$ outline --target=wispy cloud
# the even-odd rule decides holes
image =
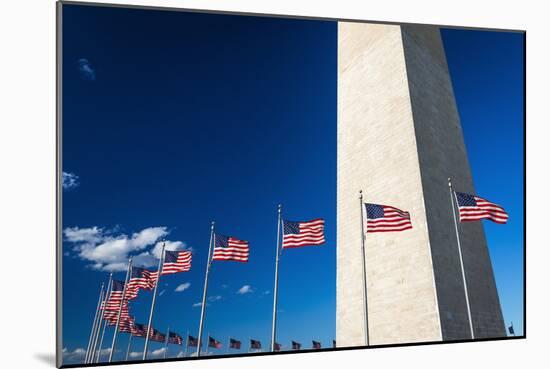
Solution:
[[[140,360],[143,356],[143,352],[142,351],[140,352],[130,352],[129,355],[130,358],[140,358]]]
[[[265,290],[263,293],[263,295],[267,295],[271,293],[271,291],[269,290]]]
[[[72,252],[81,259],[87,262],[92,269],[107,271],[125,271],[128,258],[132,254],[134,265],[138,266],[149,267],[157,265],[161,251],[162,243],[161,239],[169,234],[167,227],[149,227],[129,235],[95,226],[89,228],[69,227],[64,229],[65,241],[72,244]],[[185,249],[186,245],[181,241],[166,241],[166,250],[176,250]]]
[[[182,284],[181,284],[175,288],[175,292],[181,292],[186,290],[190,287],[191,283],[187,282],[186,282]]]
[[[96,77],[95,71],[92,67],[91,64],[88,59],[84,58],[82,58],[78,60],[78,71],[79,71],[82,78],[86,80],[93,81],[97,78]]]
[[[159,297],[163,295],[164,293],[165,295],[166,290],[164,289],[160,292],[159,293]]]
[[[75,362],[79,362],[83,360],[86,353],[86,350],[82,348],[77,348],[72,351],[68,350],[67,348],[63,348],[62,353],[64,362],[66,361]]]
[[[243,285],[237,292],[237,294],[244,294],[251,293],[253,292],[253,288],[249,285]]]
[[[151,357],[158,357],[163,356],[163,355],[166,350],[166,348],[160,348],[156,350],[153,350],[150,354]]]
[[[206,306],[210,306],[211,305],[207,302],[214,302],[218,301],[222,299],[222,296],[220,295],[214,295],[216,296],[211,296],[207,298],[207,301]],[[192,307],[200,307],[202,306],[202,302],[197,302],[192,305]]]
[[[65,190],[72,190],[79,186],[79,178],[76,174],[69,172],[62,171],[62,188]]]

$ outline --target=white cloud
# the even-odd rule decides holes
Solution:
[[[218,295],[214,295],[216,296],[209,296],[207,300],[211,302],[218,301],[222,299],[222,296]]]
[[[65,190],[71,190],[79,186],[79,178],[76,174],[62,171],[62,188]]]
[[[262,293],[265,295],[271,294],[270,293],[271,291],[270,290],[266,290]]]
[[[79,362],[83,361],[86,353],[86,350],[82,348],[76,348],[76,349],[72,351],[68,350],[65,346],[62,351],[63,359],[64,362]]]
[[[156,350],[155,350],[150,353],[150,357],[158,357],[163,356],[163,355],[166,350],[166,348],[161,348]],[[148,355],[149,357],[149,354]]]
[[[176,287],[175,292],[180,292],[184,291],[190,287],[191,283],[187,282],[183,283]]]
[[[159,294],[159,297],[163,295],[166,291],[164,288]]]
[[[191,306],[194,307],[200,307],[202,306],[202,302],[198,302],[196,303],[195,303]],[[208,304],[207,305],[208,307]]]
[[[237,294],[243,294],[252,293],[253,291],[252,287],[249,285],[243,285],[237,292]]]
[[[67,241],[75,243],[78,242],[95,243],[99,242],[103,238],[103,234],[104,230],[100,228],[96,227],[87,228],[71,227],[67,227],[63,232]]]
[[[139,358],[141,359],[143,356],[143,352],[130,352],[129,355],[129,357],[134,359]]]
[[[144,229],[129,236],[123,233],[115,234],[115,231],[108,231],[103,228],[95,227],[86,228],[72,227],[65,228],[64,233],[66,241],[73,244],[73,250],[80,259],[91,263],[89,264],[93,269],[113,272],[126,270],[129,256],[133,256],[133,264],[137,266],[150,267],[157,265],[160,255],[162,242],[166,242],[166,250],[176,250],[185,249],[186,245],[181,241],[161,241],[159,240],[169,234],[167,227],[161,226],[159,227],[149,227]]]

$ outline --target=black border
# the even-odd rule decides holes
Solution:
[[[248,357],[272,355],[283,355],[303,353],[311,353],[386,348],[407,347],[499,341],[509,341],[526,339],[527,325],[526,313],[527,307],[526,276],[527,206],[526,187],[527,183],[526,136],[527,131],[526,82],[526,40],[527,30],[472,27],[449,25],[370,20],[275,14],[183,8],[156,6],[87,2],[58,0],[56,4],[56,166],[56,270],[56,368],[72,368],[135,364],[147,364],[152,363]],[[62,237],[60,231],[60,227],[62,223],[61,214],[62,193],[61,189],[62,181],[61,173],[62,163],[61,151],[62,141],[62,100],[61,96],[62,86],[62,5],[71,5],[101,7],[110,7],[130,9],[153,10],[213,14],[220,14],[276,18],[365,23],[395,25],[423,25],[454,29],[522,33],[524,42],[523,57],[523,164],[523,185],[524,217],[523,226],[524,230],[523,243],[523,335],[491,338],[482,338],[459,340],[433,341],[362,346],[356,346],[271,352],[224,354],[210,356],[135,360],[82,364],[70,364],[62,365],[62,296],[61,292],[62,284],[61,271],[62,265],[61,261]],[[508,326],[504,321],[506,331]]]

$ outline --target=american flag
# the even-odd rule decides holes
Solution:
[[[281,351],[282,345],[278,343],[275,342],[274,345],[274,351]]]
[[[128,299],[132,299],[136,297],[140,289],[151,290],[154,288],[156,281],[156,272],[154,273],[150,271],[140,267],[132,267],[131,272],[130,279],[128,285],[127,291]]]
[[[187,251],[165,251],[165,255],[164,262],[162,269],[161,275],[165,275],[170,274],[189,271],[191,267],[191,262],[192,256],[191,252]]]
[[[508,219],[508,215],[504,209],[500,206],[480,197],[468,194],[457,192],[455,192],[456,197],[459,209],[460,219],[461,222],[471,221],[475,221],[483,219],[488,219],[500,224],[505,224]]]
[[[180,335],[175,332],[173,332],[169,331],[168,342],[172,344],[183,345],[183,339]]]
[[[301,348],[301,344],[297,342],[293,341],[291,342],[292,346],[292,349],[295,350],[300,350]]]
[[[242,262],[247,262],[249,255],[249,250],[248,241],[240,240],[234,237],[230,236],[225,236],[220,234],[214,233],[214,248],[212,260],[230,260]]]
[[[229,348],[236,349],[240,349],[241,347],[241,341],[231,338],[230,337]]]
[[[154,327],[150,333],[150,340],[158,342],[165,342],[166,340],[166,335],[157,330]]]
[[[103,319],[108,321],[114,325],[116,322],[118,318],[119,314],[119,309],[115,309],[117,310],[105,310],[103,314]],[[130,318],[128,305],[126,304],[125,303],[120,311],[120,318],[121,320]]]
[[[332,347],[334,348],[338,347],[336,345],[336,340],[332,340]]]
[[[187,342],[187,346],[190,347],[197,347],[198,345],[198,339],[195,337],[188,335]]]
[[[250,340],[250,348],[253,349],[261,349],[261,342],[257,340],[251,339]]]
[[[509,334],[514,335],[515,335],[515,334],[514,330],[513,325],[510,325],[508,328],[508,330]]]
[[[319,219],[321,218],[308,221],[293,221],[283,220],[283,248],[292,248],[313,245],[320,245],[325,243],[324,232],[324,219]]]
[[[312,341],[312,348],[315,349],[321,349],[321,343],[317,341],[313,340]]]
[[[409,212],[403,211],[397,208],[391,206],[365,203],[366,219],[367,217],[366,226],[367,232],[371,233],[378,232],[404,231],[412,228],[412,225]]]
[[[113,280],[112,282],[111,289],[108,299],[103,303],[102,307],[108,306],[111,305],[116,305],[118,309],[118,307],[122,298],[122,294],[123,296],[125,282],[117,280]],[[126,295],[125,298],[126,300]]]
[[[126,319],[121,319],[119,323],[119,331],[122,332],[131,333],[133,328],[134,322],[134,318],[130,317]]]
[[[208,347],[220,349],[222,346],[221,342],[219,341],[218,341],[212,337],[209,336]]]
[[[145,337],[147,333],[147,326],[144,324],[138,323],[134,323],[131,332],[133,336],[141,337]]]

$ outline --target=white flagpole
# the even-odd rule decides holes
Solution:
[[[166,353],[168,348],[169,332],[170,334],[169,326],[168,326],[165,342],[165,347],[164,347],[165,349],[163,355],[164,360],[166,357]]]
[[[114,348],[115,348],[119,324],[123,305],[125,300],[128,281],[131,272],[132,264],[132,257],[129,258],[129,259],[127,272],[124,285],[122,297],[119,308],[116,324],[114,330],[113,338],[111,348],[109,355],[109,362],[112,362],[112,358],[114,353]]]
[[[229,352],[230,344],[230,339],[231,339],[229,335],[228,337],[226,350],[226,354],[230,353]]]
[[[455,200],[454,198],[456,194],[453,189],[452,186],[451,178],[448,178],[448,184],[451,198],[451,202],[455,227],[460,263],[465,297],[467,308],[471,338],[474,339],[474,332],[471,314],[471,310],[470,305],[464,267],[462,254],[461,247],[458,225],[455,208]]]
[[[184,354],[184,357],[187,357],[188,353],[189,337],[189,331],[187,331],[186,336],[186,346]]]
[[[94,363],[94,357],[97,363],[99,360],[100,350],[101,350],[107,322],[103,321],[105,311],[104,307],[101,311],[99,322],[99,329],[96,334],[92,348],[92,354],[89,363]],[[112,289],[112,273],[109,274],[109,280],[106,292],[104,296],[102,304],[105,305],[110,296],[110,293]],[[99,350],[96,355],[96,350],[98,343],[99,338],[100,340],[100,331],[101,333],[101,339],[99,342]],[[103,322],[103,328],[101,328],[101,323]]]
[[[88,344],[84,363],[88,363],[90,355],[92,343],[95,336],[95,332],[97,331],[98,323],[98,318],[103,297],[104,289],[104,283],[102,283],[101,286],[100,292],[97,304],[93,321],[92,329],[91,330]]]
[[[133,335],[130,331],[129,335],[130,333],[127,349],[125,359],[125,361],[128,361],[130,349],[131,348],[131,344]]]
[[[197,357],[199,357],[201,353],[203,327],[205,315],[208,284],[208,280],[209,270],[211,266],[211,262],[212,246],[214,239],[214,230],[215,222],[212,221],[211,226],[211,232],[209,246],[207,261],[204,286],[203,291],[203,295],[201,309],[201,314],[199,327],[199,331],[197,341]]]
[[[163,241],[157,272],[157,278],[154,289],[153,294],[150,312],[148,325],[143,354],[143,360],[146,360],[149,341],[149,337],[151,332],[152,321],[155,305],[158,287],[159,286],[162,269],[164,261],[165,247],[165,242]]]
[[[365,244],[365,240],[366,236],[364,228],[363,206],[363,197],[362,190],[359,191],[360,209],[361,233],[361,243],[362,265],[363,286],[364,300],[364,325],[365,345],[369,347],[369,341],[368,318],[368,310],[367,287],[367,280],[366,261]]]
[[[277,310],[278,288],[278,273],[280,250],[280,236],[281,232],[282,212],[282,206],[280,203],[278,206],[278,214],[277,235],[276,254],[275,267],[274,295],[273,305],[272,322],[271,348],[271,352],[275,351],[276,332]]]
[[[98,363],[100,359],[105,332],[107,328],[107,321],[104,321],[101,335],[101,338],[99,342],[99,346],[97,348],[97,352],[94,351],[95,361],[97,363]],[[94,358],[92,358],[92,363],[94,360]]]

